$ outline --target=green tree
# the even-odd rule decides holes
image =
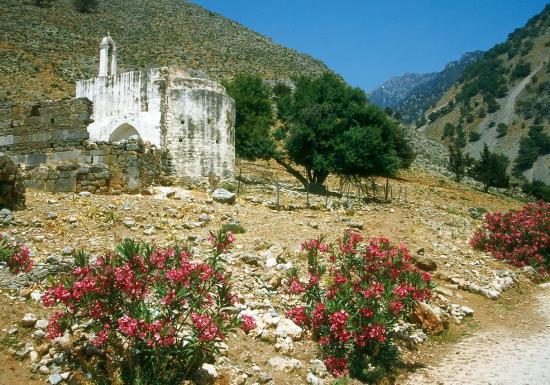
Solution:
[[[469,142],[476,142],[481,139],[481,134],[479,132],[475,131],[470,131],[469,136]]]
[[[54,1],[55,0],[33,0],[34,4],[39,7],[47,7],[51,6]]]
[[[455,137],[453,142],[456,147],[460,148],[464,148],[466,145],[466,134],[463,126],[460,123],[456,129],[456,137]]]
[[[455,127],[452,123],[446,122],[448,123],[445,123],[443,131],[442,139],[449,138],[453,138],[455,134]]]
[[[461,181],[468,172],[474,161],[469,155],[463,152],[461,148],[454,146],[449,146],[449,159],[448,168],[455,176],[455,181],[460,183]]]
[[[269,159],[274,155],[275,149],[275,144],[270,133],[270,129],[274,122],[274,115],[271,99],[271,91],[261,78],[257,76],[245,74],[238,74],[233,81],[225,84],[228,93],[235,100],[236,108],[235,140],[236,144],[236,152],[237,156],[250,160],[261,159]]]
[[[528,135],[524,137],[520,140],[520,146],[517,158],[516,158],[514,163],[513,174],[518,177],[522,176],[523,171],[528,170],[539,157],[550,153],[550,135],[546,134],[543,126],[534,126],[529,129]]]
[[[72,3],[76,10],[80,12],[85,13],[90,12],[97,9],[99,5],[99,0],[72,0]]]
[[[508,127],[505,123],[502,122],[497,125],[497,138],[501,138],[505,136],[506,136]]]
[[[351,87],[335,75],[327,73],[315,78],[303,77],[296,79],[296,88],[290,97],[280,99],[278,106],[282,127],[277,135],[281,140],[283,151],[276,156],[275,160],[284,167],[307,187],[314,189],[323,189],[325,180],[330,173],[365,176],[380,175],[394,176],[398,169],[409,166],[414,156],[398,125],[377,107],[368,104],[366,94],[360,89]],[[293,167],[291,162],[304,167],[304,174]]]
[[[474,179],[483,184],[484,191],[488,192],[489,187],[508,187],[509,183],[509,177],[506,171],[509,163],[508,157],[500,154],[490,152],[486,144],[485,144],[479,160],[475,162],[471,170],[471,174]]]

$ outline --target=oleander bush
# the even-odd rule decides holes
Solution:
[[[29,249],[25,245],[9,239],[0,234],[0,262],[5,263],[12,274],[17,274],[31,271],[34,263],[30,258]]]
[[[430,298],[432,286],[430,274],[421,271],[411,263],[411,257],[405,245],[394,246],[386,238],[373,238],[366,242],[359,233],[348,232],[335,244],[325,243],[322,238],[306,241],[302,246],[308,257],[308,282],[300,280],[298,269],[291,269],[288,278],[288,292],[300,296],[305,305],[293,308],[287,314],[296,324],[310,329],[319,346],[325,364],[331,373],[338,377],[352,376],[364,380],[375,380],[384,376],[391,370],[397,359],[398,351],[393,341],[392,329],[398,320],[412,310],[416,303]]]
[[[484,224],[476,230],[470,242],[474,248],[491,253],[495,258],[504,260],[519,267],[530,266],[538,270],[541,275],[547,275],[550,268],[550,203],[540,202],[527,204],[519,211],[498,212],[486,214]]]
[[[219,343],[224,340],[228,332],[240,326],[246,333],[254,327],[256,321],[250,316],[239,316],[236,307],[237,298],[232,292],[229,277],[223,267],[223,256],[235,237],[229,232],[211,233],[212,253],[205,261],[198,259],[186,244],[162,249],[150,244],[126,240],[113,252],[92,260],[82,252],[75,255],[76,268],[69,274],[61,277],[43,294],[44,306],[60,308],[52,315],[48,328],[48,336],[53,339],[69,332],[83,352],[99,352],[86,364],[76,354],[70,359],[90,374],[93,384],[164,385],[178,385],[193,374],[202,364],[211,360],[218,352]]]

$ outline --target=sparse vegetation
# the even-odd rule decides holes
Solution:
[[[518,177],[522,177],[522,173],[532,167],[533,164],[539,156],[545,155],[550,153],[550,135],[546,134],[542,126],[534,126],[530,128],[527,136],[522,138],[520,142],[520,147],[518,155],[514,163],[513,174]]]

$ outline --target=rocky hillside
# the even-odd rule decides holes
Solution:
[[[0,101],[53,99],[73,95],[75,79],[96,77],[98,68],[98,45],[100,40],[109,31],[117,43],[119,71],[123,71],[169,65],[180,65],[200,71],[215,79],[228,78],[245,71],[258,74],[267,79],[286,79],[295,74],[315,74],[329,70],[323,63],[306,55],[276,44],[269,38],[252,31],[239,24],[191,3],[180,0],[149,0],[101,1],[98,11],[88,14],[77,13],[72,7],[70,0],[54,0],[51,7],[42,8],[34,6],[32,0],[1,0],[0,5]]]
[[[408,73],[401,76],[396,76],[391,78],[380,86],[376,88],[369,93],[369,101],[372,103],[381,107],[387,107],[394,108],[409,96],[414,89],[419,86],[426,83],[434,78],[438,73],[419,74],[417,73]]]
[[[481,59],[468,65],[460,79],[425,115],[418,128],[431,138],[458,145],[476,158],[486,143],[492,151],[500,152],[511,158],[510,171],[520,178],[541,180],[550,185],[550,115],[548,105],[550,98],[550,4],[543,11],[528,21],[525,26],[512,32],[506,41],[497,45],[485,53]],[[514,163],[519,156],[519,166]]]
[[[425,74],[406,74],[402,76],[394,77],[370,93],[370,101],[382,107],[389,107],[398,112],[404,122],[410,123],[415,121],[419,118],[452,87],[461,76],[464,70],[467,65],[476,61],[482,55],[482,51],[475,51],[463,55],[459,60],[453,61],[447,64],[442,71]]]
[[[473,63],[481,57],[483,53],[480,51],[465,53],[459,60],[453,61],[447,64],[442,71],[438,72],[434,77],[423,83],[415,87],[406,98],[401,101],[395,108],[401,115],[403,121],[410,123],[418,119],[453,86],[462,75],[466,67],[471,63]]]

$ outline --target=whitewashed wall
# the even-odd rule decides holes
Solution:
[[[169,79],[162,107],[163,119],[163,132],[161,146],[169,150],[172,156],[177,175],[206,177],[212,174],[224,178],[232,178],[234,174],[235,152],[234,139],[235,105],[233,99],[228,96],[224,88],[217,83],[205,79],[195,78],[178,78]]]
[[[233,100],[226,92],[225,88],[216,82],[201,78],[191,78],[185,70],[175,67],[132,72],[86,80],[77,81],[76,96],[80,98],[86,97],[93,102],[93,123],[88,126],[91,141],[110,141],[111,136],[117,128],[128,124],[135,128],[142,139],[170,152],[176,176],[182,178],[215,175],[225,179],[234,177],[235,150],[234,137],[235,105]]]
[[[113,76],[99,77],[94,79],[77,81],[76,94],[78,98],[85,97],[93,102],[93,113],[92,117],[94,121],[88,128],[91,141],[109,141],[110,135],[115,129],[124,124],[129,124],[136,129],[144,141],[148,141],[152,144],[160,146],[160,94],[158,82],[161,78],[160,69],[153,69],[146,71],[137,71],[124,73]]]

